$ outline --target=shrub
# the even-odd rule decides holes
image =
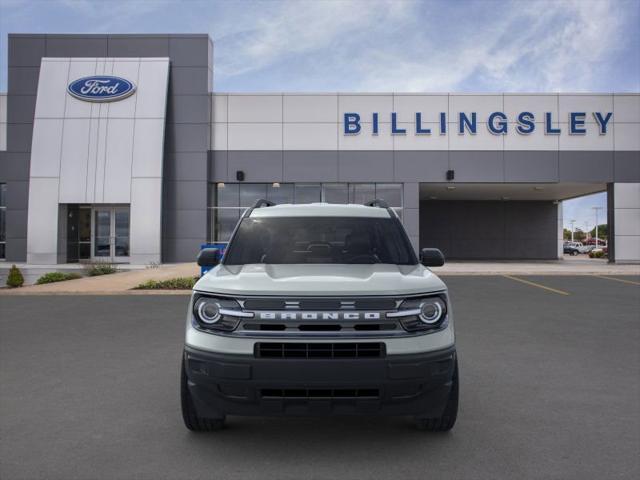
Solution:
[[[80,277],[82,276],[76,273],[52,272],[50,272],[41,276],[36,282],[36,284],[45,284],[76,279],[82,278]]]
[[[192,289],[199,277],[179,277],[165,280],[149,280],[135,287],[134,289],[141,290],[153,290],[157,289],[168,290],[173,290]]]
[[[599,250],[593,251],[593,250],[589,252],[589,257],[592,258],[602,258],[606,256],[605,252],[603,250]]]
[[[85,267],[85,272],[87,276],[97,276],[116,273],[118,272],[118,268],[113,265],[108,263],[95,263],[97,264],[92,264]]]
[[[24,278],[21,272],[14,263],[9,271],[9,273],[6,282],[6,286],[13,288],[21,287],[24,283]]]

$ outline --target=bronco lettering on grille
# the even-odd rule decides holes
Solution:
[[[380,320],[383,315],[379,312],[307,312],[300,312],[284,311],[282,312],[256,312],[257,318],[263,320],[364,320]]]

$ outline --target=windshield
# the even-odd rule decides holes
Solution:
[[[244,218],[232,240],[224,260],[225,265],[240,265],[261,263],[272,264],[374,264],[416,265],[417,260],[407,237],[398,220],[389,218],[347,217],[268,217],[264,218]]]

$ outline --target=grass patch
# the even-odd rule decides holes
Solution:
[[[133,288],[137,290],[177,290],[192,289],[199,277],[179,277],[163,280],[149,280]]]
[[[95,264],[87,265],[85,268],[85,272],[87,276],[97,276],[116,273],[119,271],[114,265],[107,263],[97,263]]]
[[[36,281],[38,285],[70,280],[82,278],[80,274],[74,273],[51,272],[43,275]]]

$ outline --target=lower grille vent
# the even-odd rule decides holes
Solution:
[[[304,358],[308,359],[363,358],[380,358],[385,356],[385,348],[384,343],[256,343],[255,352],[256,357],[265,358]]]
[[[260,392],[262,398],[296,398],[307,399],[311,398],[334,399],[338,399],[343,398],[347,399],[358,398],[379,398],[380,394],[378,389],[346,389],[343,388],[339,389],[262,389]]]

